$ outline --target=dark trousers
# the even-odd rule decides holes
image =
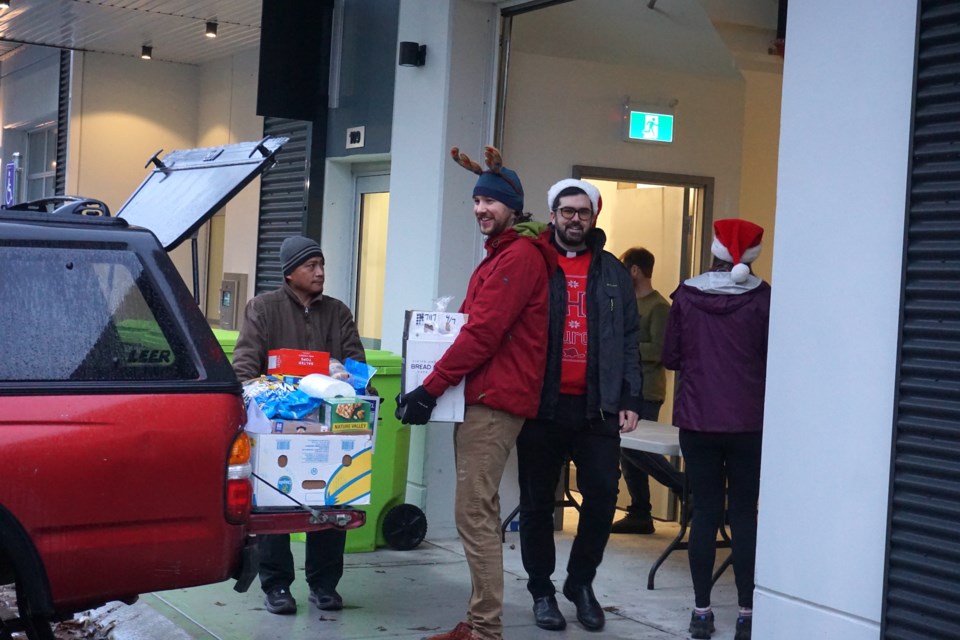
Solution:
[[[602,559],[614,515],[619,487],[619,427],[617,414],[602,419],[587,420],[585,398],[581,396],[561,396],[556,411],[556,419],[551,421],[529,420],[524,424],[517,441],[520,494],[519,533],[523,565],[528,575],[528,589],[534,598],[551,595],[556,591],[551,579],[556,563],[553,520],[557,488],[562,469],[568,458],[575,463],[577,471],[577,486],[582,498],[578,527],[567,565],[567,580],[573,585],[591,585]]]
[[[306,533],[305,578],[311,590],[320,588],[330,592],[336,588],[343,574],[346,531],[332,529]],[[293,557],[291,552],[289,535],[258,535],[259,573],[262,588],[265,593],[277,587],[289,588],[295,577]]]
[[[698,432],[680,429],[679,439],[694,504],[688,544],[688,556],[697,607],[709,607],[711,602],[712,576],[716,554],[716,537],[723,517],[725,489],[728,515],[731,532],[731,545],[739,607],[753,607],[754,578],[762,434],[758,432],[725,434]]]
[[[631,449],[622,449],[620,459],[621,469],[631,500],[627,510],[629,516],[641,519],[650,519],[652,506],[650,500],[649,476],[653,475],[657,480],[669,487],[673,488],[674,483],[679,482],[682,489],[682,476],[674,470],[665,456]],[[663,401],[643,400],[640,418],[657,422]],[[673,471],[670,483],[665,483],[661,478],[663,473]]]

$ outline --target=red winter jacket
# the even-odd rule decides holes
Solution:
[[[548,267],[551,273],[556,268],[556,251],[539,240],[519,236],[513,228],[486,240],[487,255],[472,274],[460,312],[470,315],[456,339],[425,380],[423,386],[431,395],[438,396],[465,377],[465,400],[467,405],[480,404],[526,418],[536,417],[545,368],[548,315]]]

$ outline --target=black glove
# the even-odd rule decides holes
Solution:
[[[408,393],[397,397],[397,409],[394,415],[404,424],[423,425],[429,422],[432,412],[437,403],[436,398],[426,391],[422,385]]]

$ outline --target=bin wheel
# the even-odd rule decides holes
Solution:
[[[427,523],[425,513],[415,505],[405,503],[394,506],[385,514],[382,527],[385,541],[393,549],[404,551],[414,549],[424,540],[427,530]]]

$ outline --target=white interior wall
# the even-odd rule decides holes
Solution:
[[[256,102],[259,56],[258,47],[205,64],[200,69],[198,137],[196,146],[204,147],[260,140],[263,136],[263,117],[256,115]],[[223,272],[248,274],[247,300],[254,296],[259,211],[260,179],[256,178],[224,206],[225,214]],[[219,275],[213,274],[212,286],[218,286]],[[216,312],[208,311],[208,316],[216,318]]]
[[[68,169],[75,177],[67,182],[76,185],[77,193],[103,200],[116,213],[151,171],[143,166],[159,148],[166,152],[193,147],[197,138],[199,75],[196,67],[159,61],[87,52],[73,56],[82,78],[72,107],[70,136],[73,141]],[[188,285],[192,284],[190,244],[188,240],[170,254]]]
[[[504,137],[504,163],[519,170],[527,196],[527,207],[539,220],[547,220],[546,191],[556,180],[571,176],[573,165],[715,177],[714,218],[736,217],[739,209],[745,82],[739,77],[714,78],[659,72],[638,65],[616,65],[515,52],[511,54]],[[621,115],[625,95],[638,102],[664,102],[676,99],[675,142],[669,145],[623,141]]]
[[[811,0],[789,5],[789,33],[783,81],[776,238],[761,489],[754,632],[757,638],[791,637],[865,639],[878,637],[882,600],[906,194],[916,18],[916,3],[887,3],[881,12],[868,0],[840,3]]]
[[[780,132],[780,112],[782,81],[782,71],[779,64],[774,69],[763,71],[746,69],[742,71],[746,82],[746,92],[744,106],[743,148],[739,211],[737,217],[749,220],[764,228],[763,250],[752,266],[755,274],[772,283],[772,270],[777,192],[777,161]]]
[[[258,53],[256,48],[199,67],[96,53],[74,54],[67,191],[103,199],[116,212],[150,172],[142,166],[153,153],[161,148],[164,155],[172,150],[258,140],[262,137],[262,120],[255,112]],[[255,180],[226,205],[224,271],[254,274],[257,221],[259,206],[259,180]],[[192,289],[192,263],[189,240],[170,254],[185,281]],[[205,297],[206,234],[202,229],[199,240],[201,299]],[[249,296],[253,290],[253,277],[249,280]]]

